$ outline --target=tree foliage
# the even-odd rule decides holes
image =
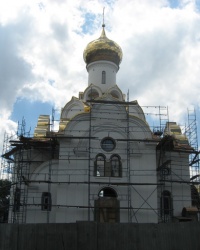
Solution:
[[[11,182],[9,180],[5,179],[1,179],[0,182],[0,223],[7,223],[8,221],[9,204],[10,194]]]

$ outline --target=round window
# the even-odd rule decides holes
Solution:
[[[109,152],[113,150],[114,149],[116,145],[114,140],[111,138],[107,137],[107,138],[102,139],[101,144],[101,148],[105,151]]]

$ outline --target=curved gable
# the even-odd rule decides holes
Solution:
[[[131,102],[135,105],[130,105],[129,108],[129,113],[131,116],[135,116],[145,121],[146,121],[146,119],[144,113],[142,109],[138,103],[137,100],[135,101],[133,101]]]
[[[124,101],[125,97],[124,99],[124,96],[122,92],[116,84],[115,86],[109,89],[106,93],[109,93],[111,96],[119,101]]]
[[[138,117],[137,116],[133,117],[130,116],[129,119],[129,131],[131,135],[131,137],[139,140],[152,139],[152,132],[150,128],[148,123],[142,119],[141,119]]]
[[[61,119],[68,119],[68,120],[75,116],[77,114],[84,111],[84,106],[83,102],[78,99],[79,98],[73,97],[72,98],[65,106],[62,110],[61,115]]]
[[[92,84],[89,85],[91,86],[88,86],[85,90],[83,94],[83,101],[88,101],[86,100],[94,99],[98,98],[102,96],[102,92],[100,88],[99,87]]]

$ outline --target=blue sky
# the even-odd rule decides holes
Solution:
[[[31,102],[26,99],[19,99],[15,102],[14,106],[10,119],[15,122],[20,124],[22,123],[22,119],[25,119],[26,123],[26,131],[31,133],[32,135],[34,132],[34,128],[36,127],[39,115],[46,114],[52,116],[52,110],[54,107],[49,103],[41,103],[41,101],[37,101]]]
[[[200,1],[188,0],[140,0],[97,1],[92,0],[88,1],[78,0],[74,1],[58,0],[31,1],[21,0],[16,1],[9,0],[0,2],[0,85],[1,89],[0,94],[0,152],[2,152],[4,130],[13,134],[17,129],[17,124],[24,117],[26,121],[26,128],[33,133],[39,114],[52,114],[52,108],[57,109],[57,117],[62,107],[74,96],[78,96],[79,91],[83,91],[87,86],[87,73],[83,59],[83,51],[88,42],[99,37],[101,30],[103,6],[105,9],[106,35],[117,42],[123,50],[123,58],[117,78],[117,84],[125,94],[129,91],[129,100],[137,100],[141,106],[154,105],[168,106],[170,119],[184,126],[187,121],[187,109],[196,109],[199,123],[200,119],[199,109],[200,105],[200,90],[199,85],[200,69]]]
[[[170,0],[169,3],[171,8],[179,8],[180,2],[179,0]]]

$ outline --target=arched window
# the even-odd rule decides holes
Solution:
[[[99,97],[99,94],[97,90],[94,89],[89,91],[87,99],[91,100],[96,98]]]
[[[110,93],[114,98],[119,99],[120,99],[120,93],[118,91],[114,90]]]
[[[122,176],[122,172],[121,161],[120,156],[116,155],[113,155],[111,156],[109,161],[106,161],[106,158],[104,154],[98,154],[95,159],[94,166],[94,176],[101,177],[120,177]]]
[[[101,189],[99,193],[98,194],[99,197],[113,197],[117,198],[117,196],[118,196],[116,191],[112,188],[108,187],[104,187],[106,188]]]
[[[98,176],[105,176],[105,156],[103,154],[99,154],[96,156],[95,163],[95,174],[93,175]]]
[[[111,165],[111,176],[114,177],[120,177],[121,175],[121,161],[119,156],[117,155],[112,155],[110,159]]]
[[[102,71],[102,84],[106,84],[106,72],[104,71]]]
[[[51,193],[49,192],[44,192],[42,193],[41,202],[41,208],[44,212],[45,210],[47,211],[51,211],[52,202],[51,197]]]
[[[173,212],[172,197],[171,192],[167,190],[165,190],[162,192],[161,201],[161,216],[164,222],[165,222],[169,221],[172,216]]]

